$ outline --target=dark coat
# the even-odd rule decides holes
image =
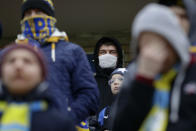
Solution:
[[[118,68],[122,67],[123,63],[123,56],[121,46],[119,42],[116,39],[107,37],[103,37],[97,42],[94,51],[94,62],[96,70],[96,73],[95,78],[97,82],[100,93],[100,105],[98,111],[99,113],[104,107],[112,105],[113,97],[109,84],[108,86],[108,83],[110,75],[115,69],[109,69],[111,68],[103,69],[99,66],[99,61],[98,56],[99,50],[100,48],[103,44],[108,42],[113,44],[117,49],[118,55],[117,64],[116,68]]]
[[[135,78],[127,87],[122,89],[121,93],[120,93],[113,112],[115,112],[115,117],[113,125],[113,131],[123,131],[121,130],[137,131],[146,117],[150,110],[152,106],[153,100],[154,87],[152,85],[152,81],[142,78],[138,79],[138,77]],[[196,111],[195,113],[196,107],[196,81],[195,77],[196,71],[196,64],[192,64],[187,70],[185,76],[185,78],[181,86],[181,97],[180,102],[179,113],[178,111],[179,118],[177,122],[173,122],[169,119],[168,125],[167,127],[167,131],[195,131],[196,129]],[[169,114],[170,112],[171,106],[169,103]]]

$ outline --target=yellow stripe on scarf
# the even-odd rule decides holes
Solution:
[[[1,120],[0,131],[28,131],[30,130],[30,126],[31,114],[33,112],[42,111],[47,109],[47,103],[43,101],[37,101],[30,103],[8,103],[4,101],[0,101],[0,107],[2,115]]]
[[[59,36],[61,37],[57,36],[53,36],[46,39],[46,42],[52,42],[56,43],[60,40],[70,41],[69,40],[67,35],[65,36]]]
[[[83,121],[78,125],[76,127],[77,131],[90,131],[88,125],[87,126],[87,121]]]
[[[163,75],[163,77],[161,77],[161,79],[155,81],[154,84],[155,88],[160,90],[169,91],[171,87],[172,86],[170,86],[173,79],[176,75],[177,74],[175,70],[174,69],[170,70],[167,74]]]
[[[7,102],[3,101],[0,101],[0,112],[3,112],[5,109],[7,105]]]
[[[29,108],[27,104],[9,104],[6,108],[4,112],[3,113],[1,120],[1,122],[0,131],[18,130],[19,131],[28,130],[28,129],[30,126],[29,112]]]
[[[28,114],[29,109],[27,105],[28,104],[22,104],[20,105],[16,104],[12,104],[8,107],[7,107],[5,111],[3,117],[2,115],[1,121],[5,124],[9,124],[10,122],[15,123],[17,122],[23,125],[27,125],[27,124],[29,121],[27,117],[23,117],[27,114]]]
[[[189,49],[190,52],[192,53],[196,53],[196,46],[191,46]]]

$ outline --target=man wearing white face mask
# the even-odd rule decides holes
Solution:
[[[107,37],[102,37],[96,44],[94,51],[94,61],[96,72],[95,78],[97,82],[100,94],[100,103],[99,108],[97,113],[101,111],[104,107],[109,106],[112,104],[113,100],[113,96],[109,84],[108,86],[108,81],[110,77],[110,74],[117,68],[123,67],[122,66],[123,62],[123,58],[122,51],[120,44],[116,39]],[[96,131],[100,130],[96,116],[93,116],[89,118],[89,121],[90,131]]]
[[[123,62],[123,58],[122,51],[120,44],[116,39],[107,37],[102,37],[97,43],[94,50],[94,60],[96,71],[96,73],[95,78],[98,84],[99,89],[100,93],[100,102],[99,111],[106,106],[111,105],[113,98],[113,96],[108,84],[109,77],[112,72],[117,68],[123,67],[122,66]]]
[[[102,68],[115,68],[116,66],[117,60],[117,56],[118,54],[115,46],[113,45],[103,45],[100,47],[99,54],[99,58],[98,56],[99,62],[99,66]]]

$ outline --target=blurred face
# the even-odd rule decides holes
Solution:
[[[104,44],[100,47],[99,52],[99,56],[107,54],[109,54],[117,57],[118,55],[116,47],[113,45],[107,45]]]
[[[5,57],[5,58],[4,62],[2,66],[2,81],[6,86],[11,94],[23,94],[27,93],[38,85],[42,80],[42,75],[40,65],[36,56],[31,52],[25,49],[16,49],[12,51]]]
[[[177,16],[180,23],[185,32],[188,34],[190,26],[189,20],[187,14],[186,15],[186,10],[178,6],[171,6],[170,8],[176,15]]]
[[[161,69],[161,73],[167,72],[176,62],[178,59],[178,57],[175,50],[172,48],[166,39],[165,39],[159,35],[155,33],[149,32],[145,32],[143,33],[142,33],[139,39],[139,49],[140,53],[145,52],[149,52],[152,54],[149,56],[153,57],[149,59],[154,59],[158,57],[161,57],[157,59],[162,62],[159,63],[163,63]]]
[[[124,77],[122,75],[118,74],[114,74],[111,79],[110,81],[111,89],[112,93],[115,95],[119,93],[121,85],[122,85],[122,82]]]
[[[24,18],[29,17],[35,16],[38,15],[47,16],[47,14],[38,9],[30,9],[26,11],[24,15]]]

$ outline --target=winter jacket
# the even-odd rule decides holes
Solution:
[[[129,87],[125,88],[122,90],[118,99],[117,106],[116,105],[117,110],[115,116],[116,116],[113,125],[113,131],[129,130],[130,131],[137,131],[146,117],[150,110],[153,102],[153,98],[154,88],[152,85],[152,80],[146,79],[147,78],[136,77],[130,85]],[[196,129],[196,111],[195,113],[196,107],[196,81],[195,77],[196,69],[196,64],[192,64],[187,70],[185,79],[180,87],[181,91],[181,98],[178,115],[179,113],[179,120],[176,122],[172,122],[170,119],[167,127],[167,131],[195,131]],[[169,114],[171,113],[171,101],[170,99]]]
[[[123,63],[123,56],[121,46],[119,42],[115,39],[107,37],[103,37],[97,42],[94,51],[94,61],[96,72],[95,78],[97,82],[100,93],[100,105],[98,111],[99,113],[104,107],[109,106],[112,104],[113,96],[110,88],[108,84],[109,79],[110,75],[115,69],[111,69],[109,68],[103,69],[99,66],[99,62],[98,55],[100,47],[105,43],[112,43],[117,49],[118,55],[117,64],[116,68],[118,68],[122,67]]]
[[[45,56],[47,60],[48,64],[48,80],[50,93],[54,96],[56,107],[69,111],[72,117],[77,124],[86,119],[90,115],[95,114],[98,108],[99,98],[99,94],[96,82],[95,80],[85,53],[82,48],[78,45],[60,39],[56,42],[46,42],[41,44],[34,40],[29,37],[29,42],[35,46],[39,45]],[[61,38],[61,36],[65,34],[60,32],[57,29],[53,34],[57,37]],[[24,39],[24,35],[18,35],[17,41],[20,41]]]
[[[68,42],[63,41],[59,41],[56,45],[56,61],[54,62],[52,61],[51,56],[51,44],[46,44],[40,47],[45,54],[48,60],[49,74],[48,80],[50,88],[50,90],[52,95],[56,96],[55,99],[57,106],[63,109],[70,111],[71,114],[75,121],[78,123],[85,119],[90,115],[94,114],[97,111],[98,107],[98,92],[97,85],[93,77],[93,73],[91,71],[90,66],[87,59],[85,54],[82,48],[75,44]]]
[[[19,105],[22,103],[28,104],[39,101],[46,101],[47,105],[47,106],[46,110],[35,111],[29,110],[31,115],[29,115],[30,119],[30,130],[33,131],[76,131],[76,129],[73,121],[72,120],[68,118],[70,117],[67,111],[60,110],[55,107],[54,104],[54,98],[49,94],[48,89],[43,83],[42,86],[40,86],[32,91],[28,94],[24,96],[14,96],[9,93],[4,86],[1,86],[0,95],[0,101],[1,103],[4,102],[8,103],[8,105],[12,103]],[[4,114],[4,111],[1,110],[0,113],[0,117],[1,119]],[[2,104],[1,107],[2,109]]]

